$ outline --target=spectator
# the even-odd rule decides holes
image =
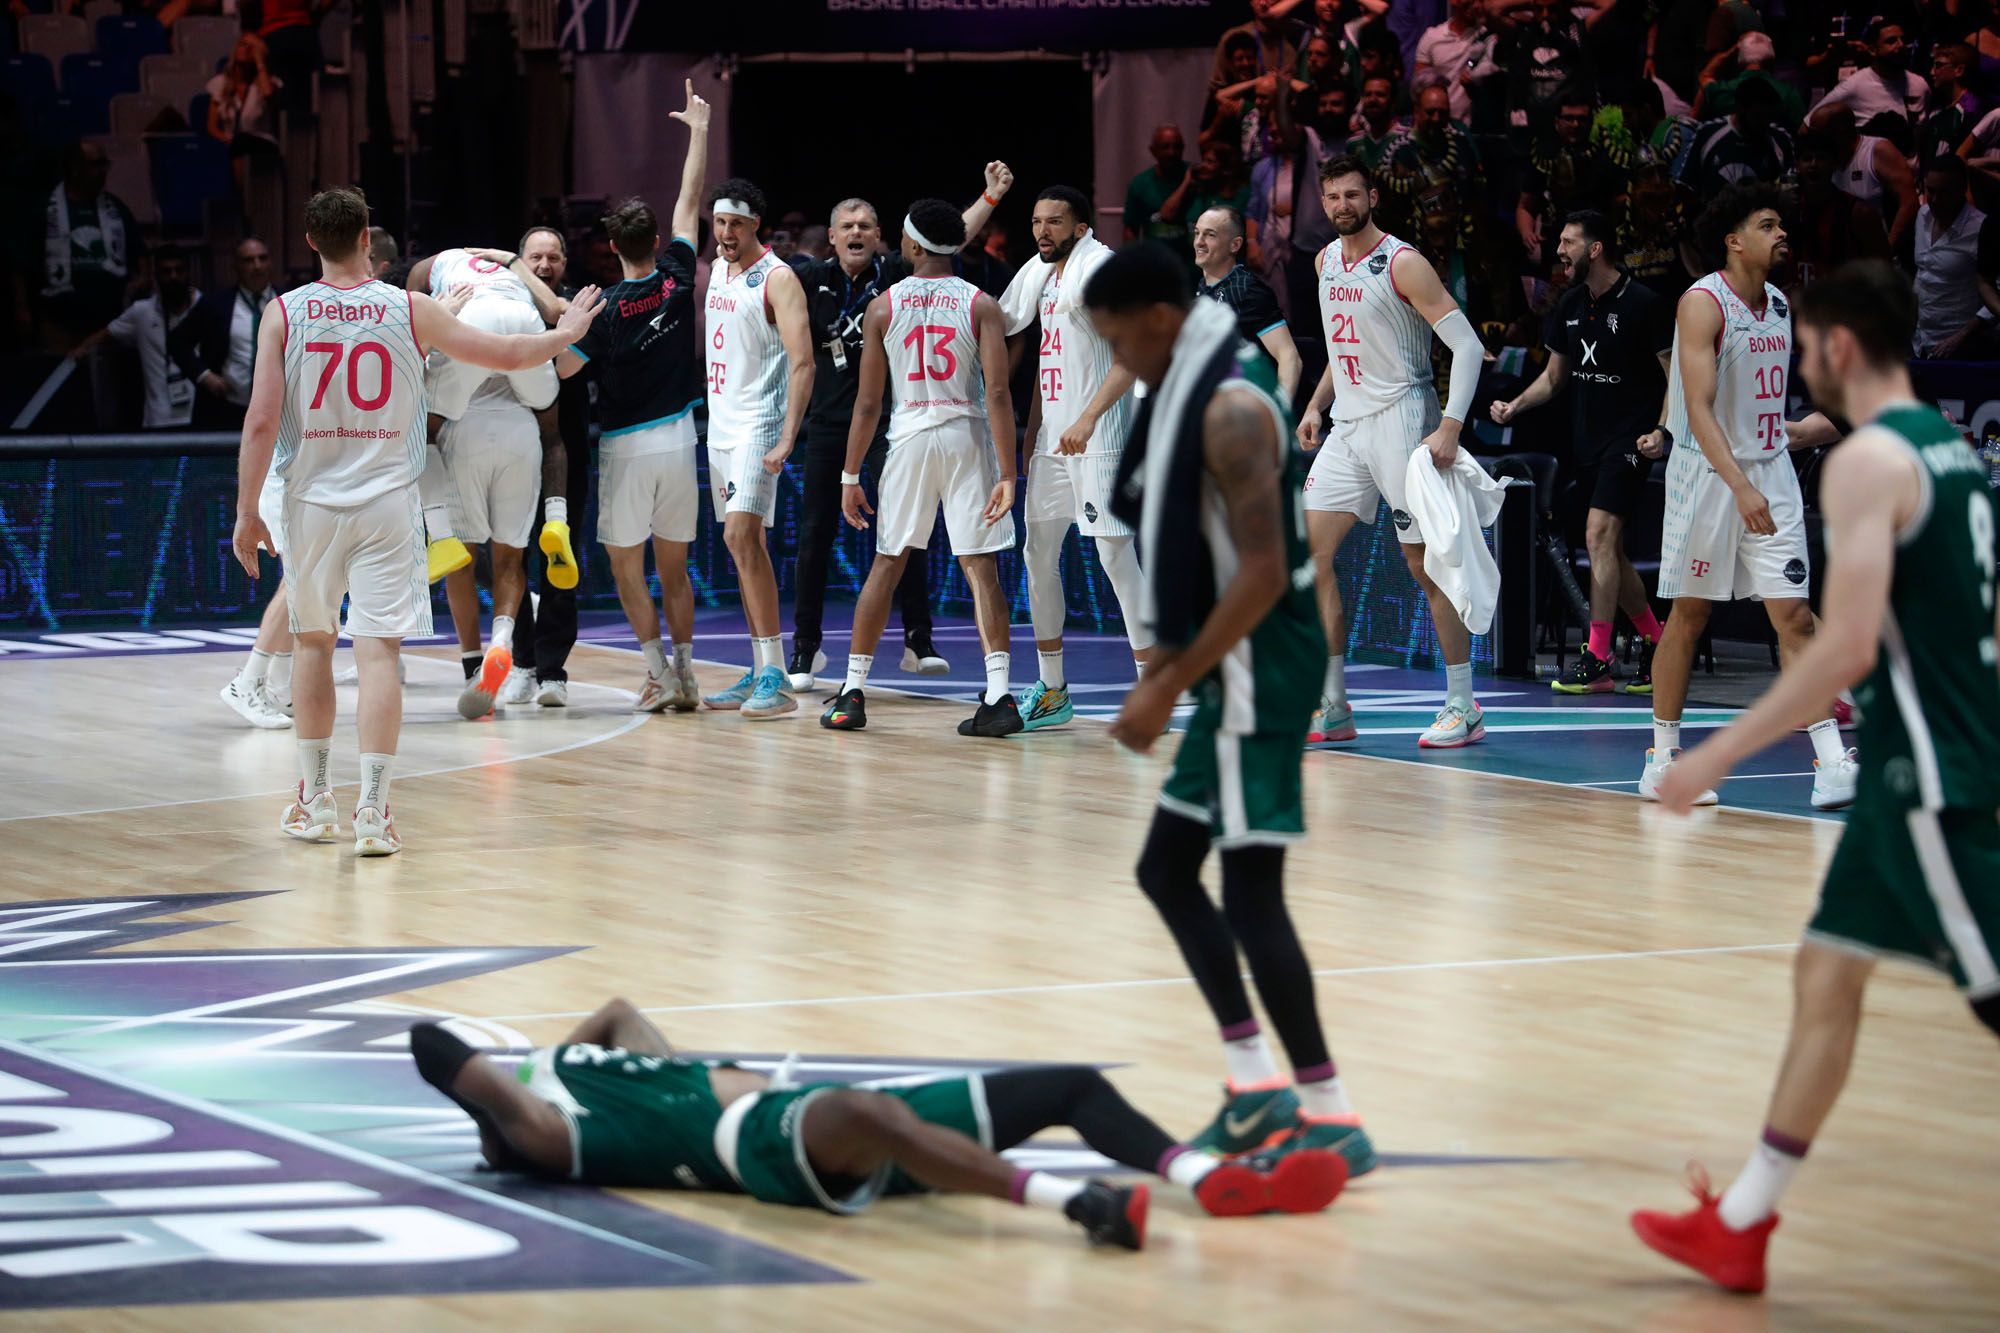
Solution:
[[[1702,71],[1700,90],[1695,101],[1696,115],[1707,120],[1725,115],[1733,110],[1737,88],[1745,78],[1757,75],[1770,81],[1780,100],[1779,122],[1789,126],[1801,124],[1805,117],[1805,101],[1791,84],[1778,77],[1774,69],[1775,47],[1769,35],[1758,31],[1745,33],[1733,47],[1716,56]]]
[[[271,285],[270,252],[260,239],[250,236],[238,244],[234,253],[235,283],[203,298],[169,336],[169,353],[197,388],[192,424],[200,430],[240,430],[249,401],[258,329],[267,307],[276,294]]]
[[[310,111],[313,80],[323,63],[318,24],[335,6],[338,0],[263,0],[261,25],[256,32],[266,46],[266,62],[275,78],[279,108],[296,116]]]
[[[1201,157],[1176,190],[1163,204],[1160,211],[1163,219],[1176,220],[1197,218],[1210,208],[1225,205],[1247,214],[1250,194],[1239,153],[1232,142],[1210,141],[1204,145]],[[1255,268],[1259,257],[1252,250],[1246,257]]]
[[[1180,252],[1187,248],[1188,230],[1185,222],[1165,222],[1159,216],[1161,206],[1186,177],[1185,142],[1178,125],[1162,124],[1152,134],[1148,149],[1154,163],[1131,178],[1125,198],[1122,217],[1124,238],[1128,243],[1142,237],[1161,241]]]
[[[1514,10],[1512,26],[1504,30],[1500,39],[1498,61],[1506,70],[1505,86],[1508,132],[1516,148],[1525,151],[1552,128],[1557,99],[1569,88],[1591,86],[1591,71],[1583,48],[1582,28],[1556,0],[1532,0],[1532,6]]]
[[[615,247],[607,235],[600,231],[592,234],[585,250],[589,282],[607,290],[623,281],[623,268]]]
[[[394,238],[385,227],[369,226],[369,258],[374,276],[379,280],[399,258],[399,248]],[[561,236],[550,229],[543,228],[530,235],[546,232],[554,238],[561,262],[558,267],[566,266],[566,252],[561,252]]]
[[[110,165],[103,146],[88,140],[73,144],[65,151],[63,180],[46,196],[39,290],[41,312],[46,326],[44,341],[62,350],[106,325],[142,287],[142,242],[138,223],[124,202],[104,188]]]
[[[797,256],[805,260],[830,260],[833,256],[830,232],[826,225],[814,223],[807,226],[799,233]]]
[[[778,259],[795,267],[806,261],[794,261],[797,254],[797,232],[791,228],[780,225],[769,234],[768,247]]]
[[[73,360],[83,361],[108,339],[138,352],[144,388],[143,426],[148,429],[184,427],[190,423],[195,394],[194,385],[167,354],[168,334],[186,318],[201,293],[191,287],[188,255],[179,246],[163,245],[152,255],[155,294],[131,304],[106,326],[83,340],[70,354]]]
[[[1005,291],[1017,268],[1009,261],[1007,252],[1009,233],[1003,224],[990,222],[975,234],[962,254],[963,276],[988,294],[997,297]]]
[[[1677,168],[1679,179],[1700,199],[1710,199],[1730,184],[1751,181],[1779,181],[1793,169],[1794,154],[1791,136],[1775,123],[1781,102],[1769,79],[1751,75],[1736,90],[1736,108],[1730,115],[1699,124]]]
[[[1670,169],[1694,137],[1696,123],[1688,117],[1667,114],[1664,97],[1657,81],[1648,79],[1634,82],[1624,90],[1619,110],[1622,114],[1624,134],[1615,138],[1599,137],[1616,161],[1629,168],[1640,149],[1650,150],[1654,159]]]
[[[1902,23],[1892,20],[1878,20],[1870,24],[1865,38],[1871,60],[1868,66],[1841,80],[1812,110],[1811,123],[1821,126],[1836,108],[1849,107],[1857,124],[1866,126],[1878,116],[1894,116],[1911,125],[1920,118],[1930,89],[1926,80],[1909,72],[1909,52]]]
[[[1272,150],[1251,170],[1249,207],[1245,211],[1246,255],[1253,258],[1252,268],[1273,288],[1280,308],[1289,318],[1294,311],[1314,308],[1312,258],[1335,234],[1321,203],[1317,170],[1324,155],[1320,141],[1311,130],[1298,125],[1286,114],[1275,117]]]
[[[1834,176],[1842,161],[1838,148],[1820,131],[1807,131],[1798,142],[1797,218],[1788,231],[1792,249],[1791,281],[1782,285],[1793,292],[1855,258],[1886,258],[1890,253],[1886,224],[1880,207],[1857,199],[1835,188]]]
[[[1299,354],[1273,289],[1242,262],[1246,241],[1245,218],[1234,209],[1224,206],[1206,210],[1196,219],[1193,231],[1193,248],[1198,271],[1197,294],[1226,304],[1236,313],[1239,332],[1245,341],[1261,348],[1274,362],[1284,402],[1293,400],[1302,369]]]
[[[1338,85],[1320,91],[1316,99],[1311,122],[1322,145],[1338,146],[1346,141],[1355,128],[1352,112],[1352,98],[1346,86]]]
[[[1212,91],[1266,73],[1292,74],[1298,65],[1300,56],[1300,37],[1298,26],[1286,17],[1302,0],[1250,0],[1251,21],[1226,30],[1219,42],[1210,81]],[[1238,53],[1246,49],[1249,53],[1247,69]]]
[[[1357,38],[1365,52],[1372,45],[1384,46],[1393,60],[1393,76],[1400,81],[1403,70],[1414,65],[1417,45],[1424,33],[1445,20],[1448,13],[1447,0],[1393,0],[1386,13],[1369,21],[1365,26],[1363,35]]]
[[[1916,132],[1917,160],[1926,162],[1942,153],[1950,153],[1965,139],[1980,120],[1981,101],[1971,90],[1967,81],[1974,59],[1972,48],[1962,42],[1946,42],[1937,46],[1933,52],[1931,92]]]
[[[1968,36],[1968,44],[1972,47],[1974,60],[1972,74],[1974,89],[1986,104],[2000,107],[2000,5],[1989,1],[1984,7],[1984,18],[1977,30]]]
[[[1393,89],[1400,90],[1406,65],[1404,56],[1387,29],[1380,22],[1371,22],[1363,27],[1359,35],[1355,63],[1357,91],[1370,78],[1387,77]],[[1394,12],[1404,12],[1404,7],[1399,5]]]
[[[1470,135],[1453,121],[1449,93],[1443,81],[1433,77],[1424,83],[1416,98],[1416,109],[1411,127],[1395,135],[1387,147],[1379,179],[1384,195],[1385,210],[1398,227],[1413,228],[1418,216],[1417,197],[1441,185],[1449,186],[1457,200],[1477,198],[1483,177],[1478,151]]]
[[[1477,266],[1467,247],[1471,233],[1470,218],[1461,202],[1461,194],[1449,184],[1441,181],[1424,188],[1414,199],[1415,221],[1412,231],[1417,248],[1432,264],[1446,290],[1470,317],[1484,321],[1491,313],[1484,289],[1478,280]]]
[[[1677,302],[1701,266],[1693,251],[1688,193],[1672,179],[1668,162],[1649,147],[1641,147],[1633,157],[1627,205],[1620,216],[1613,249],[1617,264],[1667,302]]]
[[[1316,91],[1342,83],[1343,69],[1340,50],[1334,39],[1325,34],[1315,32],[1306,40],[1298,75]]]
[[[1947,154],[1933,158],[1925,166],[1923,185],[1925,200],[1915,223],[1915,286],[1918,316],[1913,345],[1918,357],[1937,359],[1967,359],[1989,353],[1993,316],[2000,316],[2000,292],[1993,281],[2000,267],[2000,223],[1969,203],[1967,169],[1958,157]]]
[[[1361,89],[1357,128],[1343,146],[1343,152],[1364,162],[1372,173],[1379,173],[1383,168],[1389,146],[1397,133],[1393,112],[1394,83],[1387,75],[1376,75],[1364,80]]]
[[[1221,47],[1221,57],[1230,76],[1227,82],[1212,88],[1206,100],[1200,125],[1201,140],[1204,144],[1219,137],[1239,144],[1248,95],[1258,76],[1256,70],[1257,46],[1254,38],[1238,31],[1225,37]]]
[[[257,155],[276,156],[279,151],[272,99],[283,84],[269,72],[265,44],[259,36],[248,32],[238,38],[227,66],[205,85],[210,99],[205,132],[230,147],[234,178],[240,198],[246,191],[249,158]]]
[[[1624,176],[1605,151],[1590,142],[1591,100],[1587,93],[1575,90],[1558,98],[1552,133],[1543,136],[1530,156],[1517,209],[1517,221],[1531,267],[1555,259],[1556,240],[1568,215],[1586,211],[1613,213],[1625,207],[1626,187]]]
[[[1451,118],[1465,123],[1471,119],[1473,103],[1472,85],[1484,82],[1500,72],[1493,59],[1497,39],[1484,22],[1484,0],[1451,0],[1448,20],[1425,32],[1416,45],[1412,76],[1420,80],[1429,74],[1447,89]]]
[[[1888,239],[1892,248],[1900,253],[1915,221],[1918,203],[1914,179],[1908,162],[1889,140],[1861,134],[1856,127],[1856,116],[1851,106],[1838,105],[1823,117],[1815,115],[1815,123],[1825,134],[1836,155],[1834,186],[1857,199],[1878,205],[1891,220]]]

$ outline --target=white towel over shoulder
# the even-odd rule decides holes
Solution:
[[[1040,297],[1054,264],[1037,257],[1026,262],[1016,274],[1000,298],[1007,334],[1011,335],[1024,329],[1038,319]],[[1080,307],[1084,289],[1097,267],[1115,252],[1096,238],[1093,233],[1087,232],[1073,247],[1065,265],[1065,277],[1058,309],[1064,312]]]
[[[1470,454],[1461,447],[1451,468],[1440,471],[1428,449],[1418,448],[1411,456],[1406,471],[1406,502],[1425,540],[1424,570],[1444,592],[1472,634],[1489,633],[1497,606],[1500,572],[1481,531],[1495,520],[1503,504],[1504,487],[1493,479]]]

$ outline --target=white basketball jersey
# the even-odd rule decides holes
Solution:
[[[533,298],[526,284],[508,267],[488,259],[474,256],[465,250],[456,248],[441,252],[433,258],[429,277],[431,295],[440,299],[461,285],[474,288],[474,299],[496,296],[534,306]]]
[[[1109,343],[1093,328],[1080,304],[1063,302],[1062,276],[1052,270],[1044,285],[1040,301],[1041,340],[1038,369],[1041,420],[1034,452],[1053,454],[1064,430],[1077,421],[1103,384],[1114,363]],[[1114,403],[1099,420],[1086,450],[1087,454],[1121,453],[1128,435],[1134,399],[1129,392]]]
[[[891,445],[927,428],[981,416],[984,411],[984,381],[972,309],[980,289],[961,278],[949,276],[906,278],[889,288],[890,318],[884,341],[889,368],[889,386],[896,400],[887,433]]]
[[[1720,271],[1699,279],[1689,290],[1701,290],[1717,302],[1724,323],[1718,340],[1714,412],[1735,458],[1747,461],[1782,456],[1789,446],[1786,424],[1787,380],[1791,350],[1791,325],[1788,302],[1774,285],[1764,284],[1762,315],[1750,310]],[[1682,378],[1680,343],[1677,336],[1672,353],[1666,426],[1673,432],[1676,447],[1700,450],[1689,425]]]
[[[731,278],[727,261],[719,257],[711,263],[706,300],[708,439],[712,447],[750,446],[762,449],[775,445],[786,415],[789,362],[779,331],[769,318],[768,281],[785,263],[768,249],[758,261]]]
[[[1331,412],[1335,420],[1352,421],[1375,415],[1417,392],[1435,396],[1435,380],[1431,357],[1432,328],[1397,290],[1391,271],[1398,253],[1414,248],[1386,233],[1375,248],[1350,265],[1344,258],[1339,238],[1323,250],[1318,293],[1335,394]]]
[[[397,488],[415,484],[425,465],[425,397],[424,354],[414,332],[410,294],[378,280],[340,289],[321,280],[276,298],[286,324],[283,403],[274,465],[293,497],[327,507],[359,506]]]

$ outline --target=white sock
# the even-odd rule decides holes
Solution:
[[[273,653],[266,683],[273,692],[282,693],[288,690],[291,682],[293,654],[289,652]]]
[[[1278,1080],[1279,1074],[1270,1050],[1260,1031],[1248,1036],[1224,1040],[1224,1054],[1231,1088],[1252,1088]]]
[[[1147,664],[1146,661],[1134,657],[1134,661],[1135,679],[1141,679],[1145,676]]]
[[[391,772],[395,756],[391,754],[365,753],[361,755],[361,793],[356,808],[371,807],[387,813]]]
[[[246,687],[254,685],[266,679],[272,660],[272,654],[254,648],[239,672],[238,683]]]
[[[760,671],[768,666],[783,667],[783,662],[780,636],[753,637],[754,664],[756,669]]]
[[[442,504],[424,506],[423,517],[429,541],[434,542],[451,538],[455,536],[449,514],[449,506]]]
[[[1059,648],[1052,652],[1038,651],[1039,667],[1039,679],[1044,685],[1052,689],[1066,688],[1066,679],[1063,662],[1063,650]]]
[[[512,649],[515,617],[508,615],[495,615],[493,619],[491,641],[494,646]]]
[[[1345,679],[1345,655],[1329,655],[1324,675],[1322,693],[1329,706],[1337,712],[1347,706]]]
[[[565,496],[550,496],[544,500],[544,523],[567,523],[567,501]]]
[[[673,663],[676,671],[682,673],[692,673],[692,644],[675,643],[672,647],[673,655]]]
[[[1311,1083],[1298,1083],[1295,1088],[1303,1112],[1306,1116],[1318,1119],[1353,1116],[1354,1111],[1338,1076]]]
[[[1166,1179],[1185,1188],[1192,1189],[1208,1174],[1221,1164],[1220,1159],[1204,1151],[1181,1151],[1168,1164]]]
[[[1656,716],[1653,721],[1655,759],[1662,762],[1669,758],[1680,746],[1681,721],[1677,720],[1670,721],[1662,720]]]
[[[1474,702],[1471,662],[1446,665],[1447,681],[1446,703],[1459,703],[1469,708]]]
[[[666,663],[660,639],[656,638],[642,644],[641,649],[647,664],[648,675],[655,679],[662,679],[666,674]]]
[[[843,691],[864,689],[872,669],[874,658],[872,654],[849,654],[846,676]]]
[[[1011,652],[1001,651],[987,654],[984,659],[986,679],[986,687],[983,701],[993,705],[1009,693],[1009,680],[1011,665]]]
[[[310,740],[302,739],[297,742],[301,777],[303,785],[303,799],[309,800],[320,793],[330,790],[329,776],[331,743],[329,738]]]
[[[1814,749],[1816,758],[1822,766],[1830,767],[1845,756],[1846,750],[1841,738],[1837,723],[1832,717],[1810,725],[1807,730]]]
[[[1740,1172],[1720,1200],[1719,1215],[1724,1224],[1734,1230],[1743,1230],[1762,1221],[1771,1214],[1802,1163],[1803,1158],[1786,1153],[1760,1141]]]
[[[1067,1179],[1044,1172],[1030,1172],[1016,1191],[1023,1205],[1061,1210],[1071,1198],[1083,1192],[1089,1182],[1079,1179]]]

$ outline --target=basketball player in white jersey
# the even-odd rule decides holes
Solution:
[[[280,822],[285,834],[316,843],[336,838],[338,817],[329,776],[334,699],[331,663],[343,597],[359,675],[358,727],[362,753],[360,794],[353,820],[357,855],[387,855],[402,847],[389,812],[389,784],[401,718],[400,641],[432,630],[417,479],[425,459],[424,352],[435,346],[456,359],[498,371],[519,371],[548,360],[578,336],[603,304],[594,286],[580,293],[555,329],[534,335],[496,335],[461,323],[432,299],[372,279],[368,253],[368,211],[360,191],[340,187],[313,195],[304,212],[308,240],[321,259],[322,278],[279,298],[281,317],[262,322],[252,394],[240,445],[238,511],[232,545],[240,563],[254,573],[258,547],[272,548],[272,535],[257,513],[257,500],[273,462],[285,481],[284,517],[295,650],[294,698],[302,783]]]
[[[960,724],[961,735],[1002,736],[1022,730],[1022,719],[1009,689],[1009,606],[1000,586],[996,554],[1014,546],[1013,506],[1016,449],[1003,316],[995,300],[952,272],[952,257],[966,242],[965,221],[957,207],[932,197],[912,202],[902,228],[901,251],[913,272],[870,302],[863,323],[862,358],[843,474],[843,510],[850,525],[863,529],[870,509],[858,475],[874,438],[886,382],[895,386],[896,399],[879,487],[876,556],[856,605],[845,684],[821,717],[827,730],[858,730],[866,726],[864,687],[911,549],[926,546],[942,506],[950,545],[966,576],[985,654],[986,688],[974,717]]]
[[[543,447],[535,414],[520,402],[506,375],[494,375],[477,388],[458,419],[444,423],[433,413],[429,432],[448,469],[452,530],[464,544],[488,548],[493,610],[492,648],[482,651],[480,603],[476,575],[469,564],[445,576],[447,597],[467,679],[457,703],[461,716],[472,721],[491,714],[501,685],[518,692],[509,702],[526,702],[527,695],[512,659],[514,616],[528,585],[524,550],[534,526],[536,502],[542,486]]]
[[[1320,170],[1322,204],[1340,237],[1317,256],[1318,292],[1329,363],[1301,418],[1297,436],[1305,449],[1319,448],[1329,404],[1333,425],[1306,481],[1305,504],[1309,535],[1320,573],[1318,583],[1329,654],[1319,709],[1309,732],[1309,741],[1345,741],[1358,735],[1343,679],[1348,628],[1332,560],[1357,522],[1373,524],[1380,501],[1387,500],[1407,566],[1426,596],[1447,675],[1446,703],[1417,742],[1423,748],[1459,748],[1484,737],[1483,715],[1473,696],[1470,635],[1454,606],[1424,570],[1424,536],[1405,502],[1405,479],[1411,456],[1422,447],[1440,470],[1453,466],[1478,383],[1485,348],[1427,259],[1412,246],[1383,232],[1371,218],[1378,197],[1370,170],[1358,158],[1332,158]],[[1431,357],[1432,332],[1453,353],[1448,400],[1439,412]]]
[[[1063,631],[1068,611],[1059,568],[1070,528],[1091,538],[1120,607],[1135,660],[1142,668],[1154,641],[1140,614],[1141,577],[1132,530],[1111,513],[1111,488],[1133,416],[1133,373],[1115,362],[1109,345],[1095,328],[1081,298],[1088,279],[1112,252],[1091,234],[1089,205],[1080,192],[1064,185],[1045,188],[1035,202],[1031,225],[1041,262],[1024,265],[1001,299],[1010,336],[1040,320],[1037,384],[1026,433],[1033,442],[1027,477],[1025,559],[1031,615],[1039,657],[1038,679],[1019,702],[1024,731],[1063,725],[1074,717],[1063,658]]]
[[[795,272],[757,238],[766,205],[762,191],[745,179],[731,177],[711,192],[712,227],[717,249],[706,288],[703,350],[707,364],[708,444],[711,496],[736,572],[753,644],[753,664],[731,688],[703,700],[711,709],[740,710],[745,718],[768,719],[796,710],[782,654],[776,575],[768,551],[767,531],[774,521],[777,480],[795,443],[809,403],[815,367],[805,293]]]
[[[1781,218],[1786,198],[1777,186],[1755,182],[1729,186],[1710,204],[1697,225],[1706,252],[1724,256],[1723,267],[1694,283],[1678,302],[1664,431],[1671,447],[1658,591],[1673,604],[1654,659],[1654,737],[1637,790],[1651,801],[1680,746],[1681,720],[1696,652],[1715,602],[1744,598],[1763,600],[1786,663],[1802,652],[1813,634],[1803,497],[1789,451],[1830,443],[1838,432],[1822,413],[1787,424],[1788,381],[1793,345],[1789,305],[1767,275],[1790,252]],[[1812,804],[1819,809],[1840,809],[1854,801],[1859,769],[1853,754],[1844,748],[1829,698],[1823,719],[1807,728],[1816,753]],[[1716,792],[1705,791],[1697,804],[1717,804]]]
[[[289,599],[281,570],[275,590],[262,615],[253,649],[237,674],[219,691],[220,696],[243,720],[260,729],[282,729],[291,726],[292,701],[290,683],[294,640],[289,628]],[[259,495],[258,511],[272,537],[270,553],[281,562],[285,559],[282,516],[283,480],[274,472],[267,479]]]

